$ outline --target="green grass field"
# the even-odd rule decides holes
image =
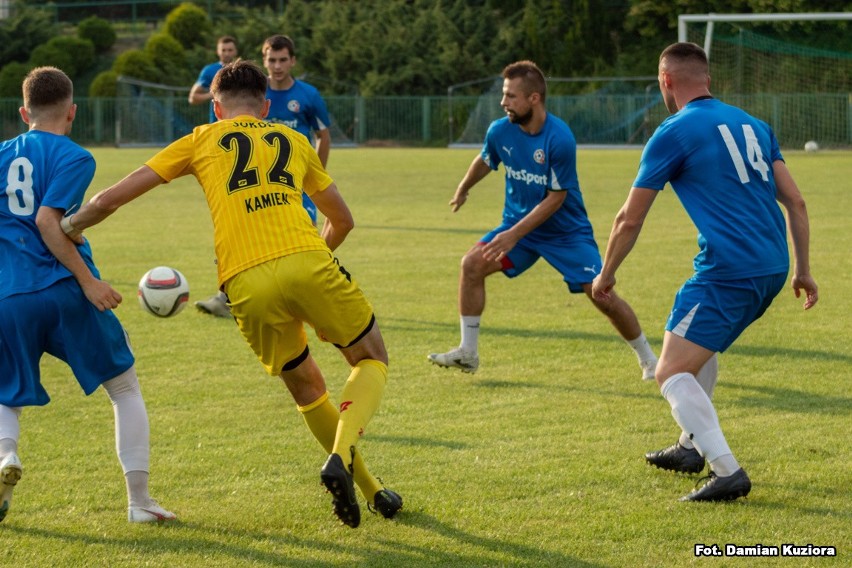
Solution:
[[[162,186],[88,232],[103,276],[125,296],[117,313],[131,335],[152,430],[152,495],[181,518],[169,526],[131,526],[125,520],[125,488],[114,450],[112,408],[103,391],[85,398],[64,365],[46,356],[41,368],[53,403],[23,411],[20,453],[25,469],[9,516],[0,526],[0,549],[8,566],[291,566],[752,566],[754,559],[693,557],[694,544],[831,545],[840,558],[764,559],[759,565],[809,566],[850,565],[850,378],[852,363],[852,237],[849,152],[787,152],[788,162],[808,202],[812,226],[812,267],[822,295],[817,307],[805,313],[789,289],[723,356],[715,403],[730,444],[755,484],[749,499],[727,504],[679,504],[698,479],[649,468],[642,454],[674,442],[678,430],[655,384],[643,383],[633,354],[583,296],[569,295],[557,274],[543,262],[514,282],[495,274],[488,282],[488,305],[483,321],[480,371],[470,376],[428,365],[425,354],[458,344],[457,286],[459,259],[475,240],[498,223],[502,204],[502,172],[483,180],[461,212],[452,215],[447,203],[476,150],[342,149],[332,151],[329,169],[354,212],[356,228],[337,254],[372,300],[390,352],[391,372],[383,403],[360,446],[371,469],[405,498],[405,509],[392,522],[366,513],[359,529],[339,525],[317,475],[326,456],[308,432],[282,384],[264,373],[231,321],[203,316],[191,307],[173,319],[159,320],[141,311],[134,296],[140,276],[153,265],[172,265],[188,276],[193,301],[206,298],[215,288],[211,225],[201,191],[193,178]],[[696,233],[672,191],[666,190],[657,200],[635,250],[619,273],[618,291],[632,304],[657,352],[674,293],[690,273]],[[601,249],[635,173],[639,151],[579,150],[580,182]],[[99,167],[93,190],[108,186],[150,157],[154,150],[95,149]],[[312,348],[336,396],[349,372],[336,350],[313,340]]]

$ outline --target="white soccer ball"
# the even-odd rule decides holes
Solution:
[[[817,142],[812,140],[805,142],[804,149],[805,151],[811,153],[816,152],[819,150],[819,146]]]
[[[181,312],[188,302],[189,296],[189,286],[185,277],[177,270],[163,265],[152,269],[145,273],[139,282],[138,291],[138,300],[143,309],[154,316],[163,317],[171,317]]]

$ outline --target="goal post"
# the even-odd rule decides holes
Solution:
[[[783,147],[802,148],[806,141],[817,141],[820,147],[852,147],[852,13],[816,13],[738,14],[683,14],[678,16],[678,40],[702,44],[710,62],[711,90],[719,98],[741,107],[771,125]]]

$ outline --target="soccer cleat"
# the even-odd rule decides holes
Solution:
[[[368,504],[368,509],[375,514],[377,512],[381,514],[384,518],[389,519],[393,518],[397,512],[403,508],[403,501],[401,496],[395,492],[388,489],[384,488],[375,494],[373,505]]]
[[[640,363],[640,367],[642,371],[642,381],[653,381],[655,378],[655,372],[657,364],[657,359],[652,359],[654,360],[642,361]]]
[[[22,466],[20,460],[15,452],[7,454],[0,464],[0,521],[4,520],[10,509],[13,491],[22,474]]]
[[[148,507],[128,506],[128,521],[132,523],[148,523],[153,522],[162,523],[168,521],[176,520],[176,515],[160,506],[157,502],[152,499]]]
[[[457,348],[446,353],[433,353],[428,355],[428,358],[432,363],[445,368],[458,368],[465,373],[475,373],[479,365],[479,356],[475,353],[465,351],[460,348]]]
[[[360,523],[360,508],[357,501],[352,475],[346,470],[341,457],[337,454],[331,454],[321,470],[321,482],[332,495],[333,505],[335,514],[343,523],[352,528],[357,528]]]
[[[741,468],[731,475],[726,477],[719,477],[711,470],[709,476],[702,478],[699,482],[704,479],[710,479],[702,487],[679,499],[684,502],[691,501],[725,501],[734,500],[740,497],[746,497],[750,491],[751,487],[750,479],[744,470]]]
[[[694,448],[690,449],[684,448],[679,442],[669,447],[658,451],[646,453],[645,458],[648,463],[662,469],[691,474],[699,473],[704,469],[705,463],[705,458]]]
[[[231,313],[230,308],[224,300],[217,294],[203,301],[196,301],[195,305],[198,310],[211,315],[224,318],[231,318]]]

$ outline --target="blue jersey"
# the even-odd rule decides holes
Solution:
[[[326,105],[319,92],[315,87],[302,81],[296,80],[288,90],[275,90],[267,88],[266,97],[271,101],[269,113],[265,120],[283,124],[303,134],[313,144],[312,131],[320,131],[329,127],[330,121]]]
[[[567,192],[564,202],[558,210],[532,232],[541,235],[569,235],[581,238],[593,238],[593,231],[586,212],[579,184],[576,166],[576,142],[572,132],[566,123],[557,117],[548,113],[542,130],[531,136],[505,117],[492,122],[487,131],[481,157],[494,171],[502,161],[504,166],[506,183],[503,217],[504,223],[515,225],[545,198],[547,190]]]
[[[213,79],[218,71],[224,66],[221,62],[216,62],[205,66],[201,71],[195,83],[209,90]],[[216,122],[217,119],[214,112],[212,99],[211,99],[209,113],[209,122],[211,123]]]
[[[693,259],[696,276],[712,280],[741,279],[788,272],[789,266],[785,219],[776,200],[776,189],[772,164],[783,159],[776,137],[768,125],[739,109],[712,98],[703,98],[691,102],[660,125],[645,147],[634,187],[661,190],[669,182],[698,230],[699,254]]]
[[[43,241],[35,220],[39,207],[44,206],[67,211],[80,207],[85,193],[94,175],[95,163],[92,155],[67,137],[36,130],[32,130],[0,144],[0,178],[6,181],[5,193],[0,194],[0,299],[16,294],[38,291],[72,275],[52,254]],[[92,260],[90,247],[87,241],[77,249],[95,276],[100,277]]]

